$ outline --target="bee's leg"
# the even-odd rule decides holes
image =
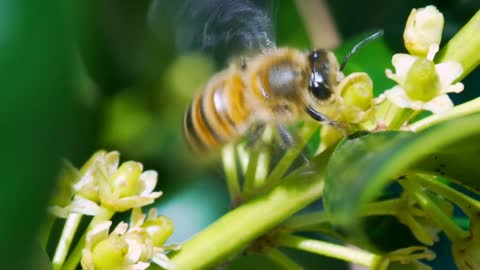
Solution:
[[[260,124],[256,126],[251,130],[247,145],[247,148],[250,148],[254,146],[261,138],[266,128],[266,124]]]
[[[278,125],[277,128],[281,139],[286,148],[290,148],[294,146],[297,142],[296,141],[292,135],[285,126],[281,125]],[[305,152],[305,151],[302,150],[300,154],[301,157],[304,162],[307,163],[309,162],[308,158]]]
[[[328,118],[328,117],[321,113],[308,106],[304,109],[306,109],[306,111],[311,118],[321,123],[323,123],[336,127],[340,129],[344,132],[347,133],[347,127],[344,126],[339,123]]]

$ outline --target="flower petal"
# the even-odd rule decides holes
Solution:
[[[163,268],[169,270],[175,269],[176,268],[173,262],[171,262],[169,258],[164,254],[160,253],[157,253],[153,256],[152,261],[153,262]]]
[[[154,189],[157,183],[157,177],[158,175],[156,171],[152,170],[147,170],[149,171],[145,171],[140,175],[138,185],[138,193],[141,195],[146,195],[151,193]]]
[[[113,152],[109,152],[105,157],[104,161],[106,169],[107,175],[108,176],[112,175],[117,169],[119,165],[119,152],[115,151],[111,151]]]
[[[128,229],[128,224],[124,222],[120,222],[115,228],[112,232],[112,234],[116,234],[121,235],[125,234]]]
[[[141,226],[144,222],[145,220],[145,216],[142,212],[141,208],[134,208],[131,213],[130,222],[130,226],[133,227],[137,227]]]
[[[391,89],[384,92],[384,94],[388,100],[397,106],[401,108],[411,108],[415,110],[419,110],[422,109],[422,105],[423,103],[419,101],[414,101],[409,98],[406,94],[404,89],[397,85],[398,86],[395,86]]]
[[[97,223],[87,234],[86,239],[86,249],[90,250],[98,243],[103,240],[107,238],[108,236],[109,229],[112,223],[111,221],[105,221]]]
[[[456,79],[460,77],[463,72],[463,68],[461,64],[457,62],[451,61],[450,62],[446,62],[435,65],[435,69],[439,77],[442,86],[442,90],[452,83]]]
[[[404,83],[408,72],[413,64],[416,60],[416,57],[406,54],[395,54],[392,59],[392,63],[395,68],[396,74],[395,74],[399,81],[398,81],[394,79],[396,81],[401,85]]]
[[[108,203],[109,207],[110,207],[114,210],[120,212],[126,211],[136,207],[140,207],[153,203],[155,199],[161,196],[161,192],[154,192],[146,196],[137,196],[125,197]]]
[[[147,269],[150,265],[149,263],[143,262],[139,262],[133,265],[133,270],[142,270]]]
[[[423,108],[426,110],[433,112],[435,114],[439,114],[447,112],[454,107],[454,106],[447,94],[444,94],[439,96],[424,104]]]
[[[84,215],[93,216],[97,215],[102,211],[101,207],[94,202],[80,196],[76,196],[72,202],[72,203],[63,208],[56,206],[48,208],[49,212],[56,216],[61,218],[65,218],[71,213],[79,213]]]

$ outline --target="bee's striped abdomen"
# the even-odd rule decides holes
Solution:
[[[218,148],[229,142],[234,140],[243,134],[249,115],[249,111],[244,100],[244,85],[240,77],[236,72],[223,72],[216,76],[207,84],[206,88],[195,97],[189,106],[185,115],[184,124],[184,134],[189,144],[196,150],[202,152]]]

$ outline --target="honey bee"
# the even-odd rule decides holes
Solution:
[[[261,53],[240,58],[230,64],[228,68],[214,75],[210,80],[193,99],[185,112],[183,124],[184,135],[189,145],[195,150],[203,152],[217,149],[244,136],[254,126],[263,126],[271,123],[281,127],[309,118],[319,122],[334,125],[340,125],[321,112],[323,107],[334,104],[338,96],[334,89],[344,76],[342,71],[348,59],[360,46],[382,34],[378,32],[362,41],[353,48],[340,65],[332,51],[320,49],[309,52],[291,48],[276,48],[272,37],[271,22],[267,14],[247,0],[208,0],[205,5],[200,1],[187,2],[181,17],[183,21],[189,17],[193,26],[203,25],[203,28],[188,32],[189,41],[198,39],[203,48],[225,47],[226,43],[240,44],[248,50],[257,49]],[[184,39],[177,43],[184,45],[189,42]],[[200,20],[206,20],[202,25]]]
[[[243,136],[253,124],[274,123],[282,126],[290,124],[309,117],[320,122],[335,123],[316,109],[320,106],[335,103],[334,89],[343,76],[338,61],[332,52],[321,49],[308,53],[295,49],[282,48],[272,50],[245,60],[240,66],[233,64],[227,69],[215,75],[199,93],[194,97],[185,114],[183,127],[186,140],[196,150],[202,151],[216,149]]]

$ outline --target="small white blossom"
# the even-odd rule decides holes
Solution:
[[[391,89],[384,92],[376,102],[380,102],[386,98],[396,105],[401,108],[410,108],[414,110],[427,110],[436,113],[443,113],[453,108],[453,103],[446,93],[460,93],[463,89],[463,83],[452,83],[462,74],[463,70],[461,64],[454,62],[446,62],[434,65],[433,58],[437,50],[436,46],[432,46],[427,58],[413,56],[406,54],[396,54],[393,56],[392,63],[396,71],[394,74],[389,68],[386,72],[387,77],[399,83]]]
[[[105,208],[115,212],[121,212],[153,203],[155,199],[161,196],[162,192],[153,192],[157,182],[157,173],[152,170],[142,172],[143,168],[141,163],[131,161],[125,162],[119,167],[119,156],[118,152],[113,152],[99,151],[93,155],[91,159],[85,164],[79,172],[80,178],[72,186],[74,197],[71,203],[64,207],[54,206],[50,208],[50,212],[60,217],[65,217],[71,212],[79,213],[87,215],[97,215],[102,208]]]

